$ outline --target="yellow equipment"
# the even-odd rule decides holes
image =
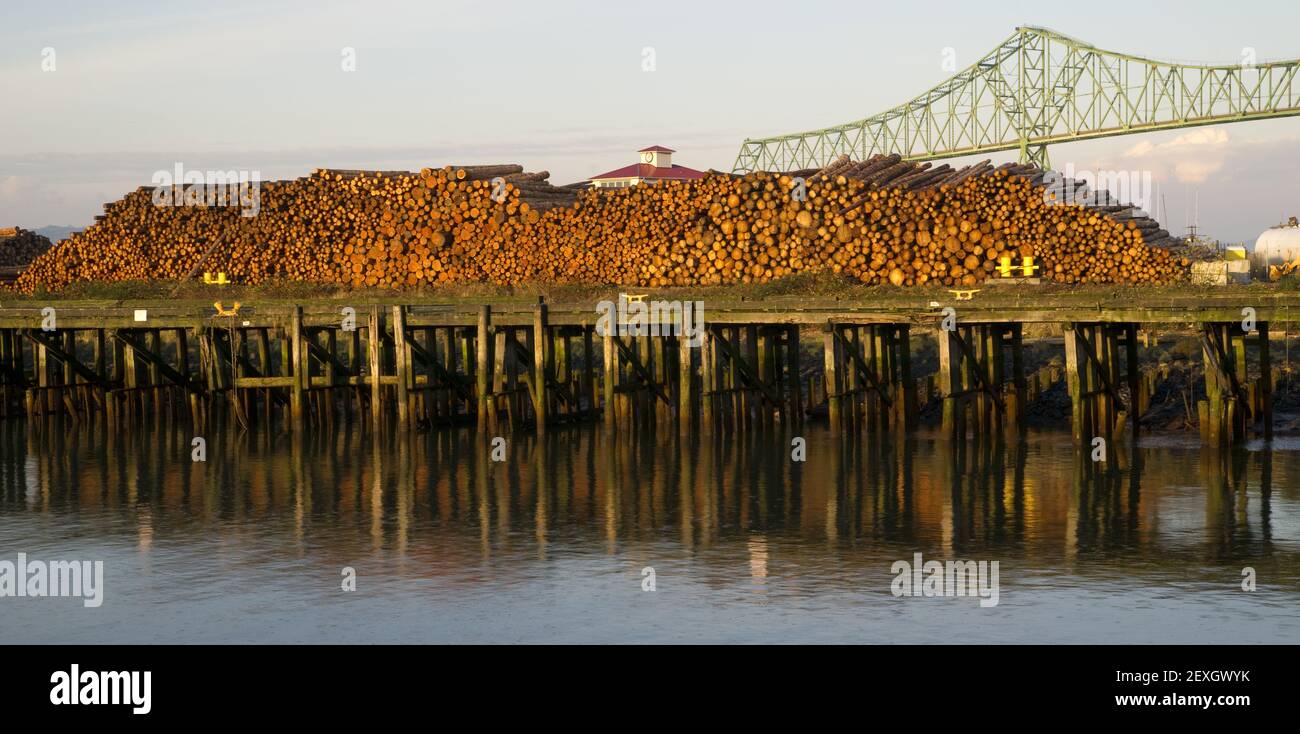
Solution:
[[[1034,264],[1034,258],[1031,256],[1022,257],[1021,264],[1017,266],[1012,264],[1012,258],[1009,256],[1002,256],[997,270],[1001,273],[1004,278],[1011,277],[1014,270],[1020,269],[1024,277],[1031,277],[1042,267]]]
[[[1276,265],[1270,265],[1268,269],[1268,277],[1270,281],[1276,281],[1284,277],[1300,270],[1300,259],[1297,259]]]

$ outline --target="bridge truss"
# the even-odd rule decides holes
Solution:
[[[1300,87],[1295,83],[1300,60],[1211,66],[1164,62],[1103,50],[1044,28],[1024,26],[979,61],[911,101],[877,115],[842,125],[790,135],[744,140],[733,169],[737,174],[757,170],[795,170],[824,166],[843,153],[859,161],[878,153],[897,153],[910,160],[936,159],[1019,149],[1021,161],[1048,167],[1047,144],[1207,125],[1300,115]]]

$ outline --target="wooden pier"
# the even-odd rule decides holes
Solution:
[[[942,400],[942,428],[953,435],[1019,430],[1038,377],[1026,374],[1023,331],[1032,324],[1055,324],[1064,334],[1064,370],[1071,398],[1073,435],[1079,444],[1135,432],[1153,385],[1139,365],[1139,329],[1189,329],[1200,335],[1206,376],[1206,398],[1198,407],[1203,439],[1212,446],[1240,443],[1256,425],[1266,438],[1273,432],[1270,321],[1289,323],[1300,295],[1249,291],[1143,298],[1135,288],[1127,298],[1016,295],[994,292],[975,300],[937,303],[928,297],[894,298],[877,304],[821,299],[703,302],[702,331],[693,338],[679,321],[661,316],[627,328],[602,329],[596,304],[527,302],[248,304],[236,308],[186,303],[14,302],[0,306],[0,417],[102,418],[111,422],[176,419],[203,425],[215,411],[243,426],[279,420],[298,430],[358,419],[408,430],[471,424],[492,435],[597,420],[609,427],[674,425],[681,430],[747,431],[800,426],[812,416],[825,417],[834,432],[901,434],[916,428],[921,398]],[[916,339],[935,339],[940,359],[934,378],[913,374],[912,345]],[[1254,344],[1253,374],[1247,367],[1247,344]]]

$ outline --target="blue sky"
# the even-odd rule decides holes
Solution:
[[[633,151],[650,143],[672,146],[684,166],[730,169],[741,139],[821,127],[864,117],[903,102],[949,75],[940,66],[947,46],[964,67],[1024,24],[1044,25],[1103,48],[1172,60],[1233,63],[1249,45],[1261,60],[1300,57],[1300,2],[995,3],[943,2],[520,2],[157,2],[23,2],[0,0],[0,226],[86,225],[103,205],[180,161],[188,168],[257,169],[264,179],[299,177],[320,166],[393,169],[471,163],[518,162],[563,184],[632,162]],[[1300,188],[1293,182],[1300,155],[1300,118],[1055,146],[1051,155],[1056,166],[1152,170],[1167,201],[1169,229],[1181,233],[1195,191],[1202,230],[1228,240],[1250,239],[1284,215],[1300,214]],[[342,48],[356,49],[356,72],[341,71]],[[655,49],[656,71],[642,71],[642,49]],[[41,70],[45,48],[54,48],[55,71]]]

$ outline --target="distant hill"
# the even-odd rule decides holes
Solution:
[[[51,225],[33,230],[34,232],[47,238],[52,242],[56,244],[70,235],[80,231],[84,228],[64,226]]]

